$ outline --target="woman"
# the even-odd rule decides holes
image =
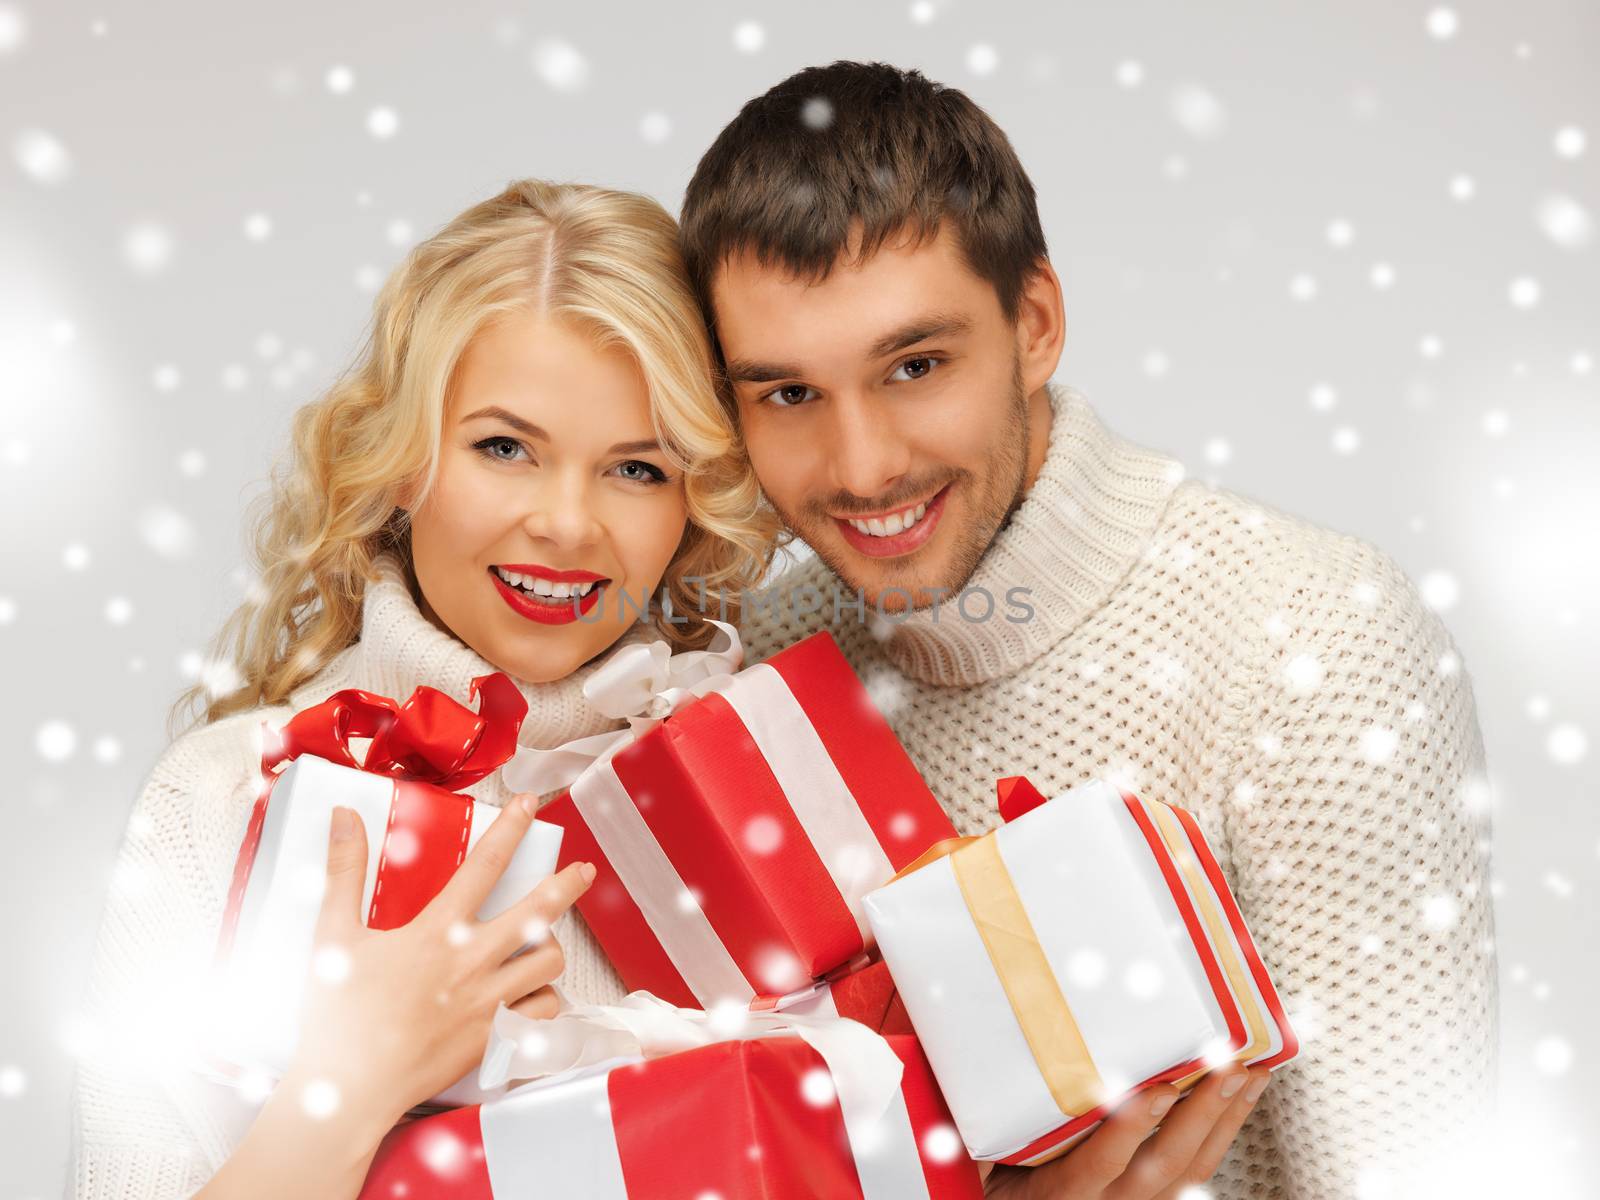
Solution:
[[[531,819],[532,799],[512,804],[495,776],[468,791],[504,810],[447,887],[411,925],[381,934],[365,929],[358,914],[367,849],[359,820],[336,809],[319,943],[339,948],[343,970],[310,980],[295,1063],[260,1109],[190,1071],[205,976],[236,850],[260,780],[260,729],[349,686],[404,700],[421,683],[465,701],[471,678],[497,668],[517,680],[530,705],[519,740],[545,747],[606,728],[580,694],[596,658],[623,639],[652,635],[638,621],[647,605],[657,633],[679,644],[704,644],[711,632],[697,614],[758,579],[770,558],[774,530],[714,387],[707,334],[680,265],[673,220],[651,199],[596,188],[522,181],[463,214],[409,255],[378,298],[373,335],[356,369],[295,419],[293,463],[277,481],[258,535],[260,582],[223,636],[240,686],[220,696],[195,691],[204,719],[163,755],[134,809],[103,920],[91,987],[92,1032],[73,1090],[76,1196],[132,1198],[282,1196],[355,1196],[379,1138],[411,1107],[465,1074],[477,1059],[498,1002],[537,1017],[553,1013],[556,976],[577,1000],[614,1001],[622,989],[583,928],[565,921],[536,950],[508,961],[531,922],[555,923],[593,878],[588,864],[572,864],[492,922],[472,916]],[[666,619],[658,592],[675,601],[676,620]]]

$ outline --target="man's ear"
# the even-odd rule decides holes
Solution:
[[[1016,325],[1021,373],[1025,394],[1031,395],[1046,384],[1056,370],[1064,347],[1065,333],[1064,304],[1059,280],[1048,259],[1041,258],[1026,280],[1018,302]]]

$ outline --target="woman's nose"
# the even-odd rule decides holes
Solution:
[[[598,543],[603,531],[595,498],[584,480],[573,475],[549,475],[530,497],[529,507],[523,519],[524,526],[530,535],[567,551],[578,551]]]

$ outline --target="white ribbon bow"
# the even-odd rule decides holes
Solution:
[[[614,1006],[586,1005],[565,1007],[555,1017],[541,1020],[521,1016],[502,1003],[497,1009],[478,1077],[480,1089],[495,1089],[513,1080],[543,1080],[629,1059],[653,1058],[718,1042],[788,1035],[801,1038],[823,1058],[831,1076],[851,1143],[868,1143],[899,1092],[904,1065],[882,1036],[857,1021],[837,1016],[808,1016],[779,1012],[754,1012],[730,1003],[709,1011],[678,1008],[648,992],[635,991]]]
[[[719,632],[707,649],[671,653],[668,643],[657,640],[624,646],[591,674],[582,687],[586,700],[604,716],[628,719],[628,728],[576,739],[550,749],[521,748],[502,769],[502,780],[514,791],[542,795],[568,787],[592,764],[637,739],[687,703],[727,686],[743,663],[743,650],[737,629],[729,623],[710,620]]]

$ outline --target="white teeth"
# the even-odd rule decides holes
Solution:
[[[848,523],[859,532],[872,536],[892,536],[910,529],[926,514],[927,502],[923,502],[911,510],[893,514],[885,518],[871,518],[866,520],[848,519]]]
[[[525,592],[555,600],[561,600],[586,595],[596,586],[598,581],[559,583],[504,569],[497,566],[493,569],[499,577],[507,583]]]

